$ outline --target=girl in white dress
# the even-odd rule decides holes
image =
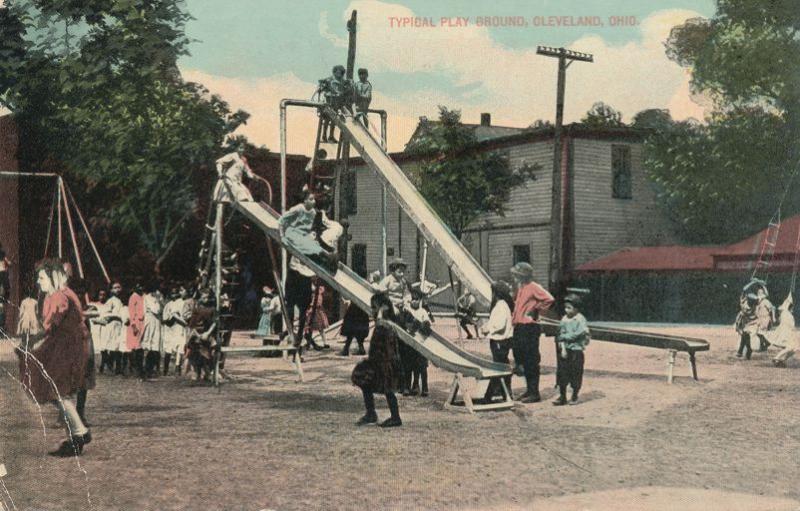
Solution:
[[[161,354],[163,350],[162,327],[161,321],[162,317],[162,306],[160,292],[155,284],[150,284],[143,297],[145,315],[143,332],[141,342],[142,349],[146,351],[145,377],[148,378],[156,376],[157,368],[160,362]]]
[[[180,364],[179,357],[183,352],[186,339],[186,329],[189,318],[185,316],[186,310],[185,304],[188,294],[185,288],[181,286],[180,288],[174,288],[171,293],[171,299],[165,304],[163,314],[163,327],[162,331],[164,348],[164,361],[163,374],[167,376],[171,361],[175,359],[177,375],[180,373]]]

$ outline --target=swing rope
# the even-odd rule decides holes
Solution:
[[[768,225],[767,231],[764,236],[759,253],[759,257],[752,272],[750,280],[755,279],[760,269],[764,268],[765,270],[771,265],[780,232],[781,224],[781,209],[791,187],[800,169],[800,162],[798,162],[791,174],[782,194],[775,212],[771,218]],[[766,273],[764,280],[766,282],[768,278],[768,273]],[[793,273],[796,273],[797,267],[796,262]]]
[[[800,227],[798,227],[798,233],[796,242],[795,247],[795,254],[792,273],[790,289],[790,295],[793,295],[796,287],[798,267],[800,264]]]

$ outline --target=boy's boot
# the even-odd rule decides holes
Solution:
[[[363,339],[358,339],[357,337],[358,348],[356,352],[356,355],[360,355],[361,356],[366,355],[366,351],[364,348],[364,343]]]

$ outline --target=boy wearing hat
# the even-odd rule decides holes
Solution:
[[[540,363],[539,338],[542,331],[538,320],[540,312],[548,310],[554,301],[553,296],[545,289],[533,280],[533,267],[528,263],[520,262],[511,267],[511,273],[517,287],[512,316],[512,322],[514,327],[512,348],[514,355],[515,362],[522,362],[526,383],[526,391],[519,399],[524,403],[534,403],[542,400],[539,393]]]
[[[585,318],[579,311],[581,300],[579,295],[572,293],[565,298],[565,313],[560,322],[557,343],[558,347],[557,360],[557,382],[560,394],[558,399],[552,403],[556,406],[561,406],[567,404],[566,391],[568,385],[572,387],[571,404],[576,404],[582,383],[584,363],[584,351],[590,340],[589,329]]]

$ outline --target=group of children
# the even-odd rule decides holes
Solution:
[[[112,374],[123,374],[129,370],[136,373],[141,378],[154,378],[160,370],[166,376],[169,372],[171,364],[175,364],[174,372],[179,373],[185,346],[189,323],[194,305],[185,286],[171,286],[164,294],[156,284],[135,285],[125,307],[120,297],[122,290],[121,282],[114,282],[111,288],[111,296],[105,300],[102,291],[89,305],[94,317],[90,320],[92,336],[101,356],[99,372],[103,374],[107,368]]]
[[[512,295],[512,286],[503,280],[492,283],[492,303],[489,318],[480,328],[481,333],[488,338],[493,361],[509,365],[509,353],[513,353],[515,364],[521,365],[526,381],[526,392],[519,398],[522,402],[531,403],[539,402],[539,369],[540,359],[539,346],[540,326],[538,322],[540,313],[549,309],[554,302],[553,296],[533,280],[533,268],[527,263],[518,263],[510,270],[516,285],[516,292]],[[559,390],[559,397],[552,404],[558,406],[577,403],[583,380],[584,352],[590,341],[590,333],[586,319],[580,312],[582,296],[570,291],[563,300],[564,314],[560,321],[559,332],[555,340],[556,362],[556,384]],[[488,402],[501,393],[502,384],[491,380],[483,399]],[[511,394],[511,375],[504,378],[506,391]],[[572,392],[569,402],[567,398],[567,390],[571,387]]]
[[[317,95],[322,96],[326,104],[337,112],[344,109],[352,111],[354,106],[355,117],[361,121],[364,125],[368,127],[368,112],[372,97],[372,86],[368,79],[368,70],[364,68],[358,69],[358,82],[353,82],[345,77],[345,66],[337,65],[333,67],[331,77],[319,80]],[[331,120],[323,115],[322,119],[321,142],[338,142],[334,135],[335,127]]]
[[[786,367],[786,362],[800,347],[800,337],[795,330],[795,320],[793,314],[793,300],[791,292],[778,309],[770,301],[766,282],[754,277],[743,289],[740,298],[740,309],[734,325],[736,331],[740,338],[737,357],[744,356],[747,360],[751,359],[753,349],[751,345],[753,341],[758,340],[758,351],[765,352],[773,344],[781,349],[772,360],[775,367]]]
[[[373,393],[385,394],[391,416],[381,423],[381,427],[393,427],[401,425],[396,392],[412,395],[418,390],[418,380],[422,385],[421,395],[427,395],[427,361],[410,346],[406,346],[383,321],[391,321],[402,326],[410,333],[430,331],[432,317],[405,278],[406,265],[398,258],[389,265],[389,274],[381,280],[369,278],[375,290],[371,305],[376,324],[371,340],[368,357],[357,364],[351,376],[352,382],[362,390],[366,412],[355,424],[362,426],[378,422]],[[538,313],[548,309],[553,303],[553,297],[532,279],[533,269],[528,263],[519,263],[511,270],[516,282],[516,294],[508,283],[499,280],[492,284],[492,301],[489,319],[480,326],[480,332],[489,340],[493,361],[509,365],[509,353],[513,351],[515,360],[525,365],[527,391],[521,398],[523,402],[537,402],[541,400],[538,393],[539,337]],[[564,298],[565,313],[561,320],[556,342],[557,364],[556,382],[559,389],[559,397],[552,403],[556,406],[577,403],[583,380],[584,352],[589,342],[590,335],[586,319],[579,311],[582,300],[581,295],[573,292]],[[502,382],[491,380],[483,400],[490,403],[496,396],[503,394],[502,387],[510,394],[511,374]],[[568,401],[567,392],[570,387],[572,392]]]
[[[160,374],[168,375],[171,371],[178,376],[193,368],[197,378],[210,375],[211,350],[214,342],[214,316],[213,297],[208,289],[201,290],[197,299],[192,298],[188,286],[173,284],[162,291],[157,284],[135,284],[126,302],[123,302],[123,287],[119,281],[113,281],[108,293],[100,289],[92,299],[86,299],[84,314],[88,320],[91,339],[95,352],[100,354],[99,372],[120,375],[132,374],[144,379],[154,378]],[[37,312],[37,301],[31,297],[21,302],[17,333],[22,339],[37,334],[42,327]]]

